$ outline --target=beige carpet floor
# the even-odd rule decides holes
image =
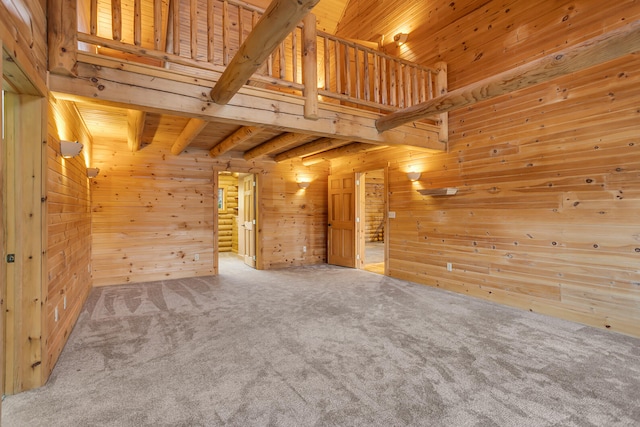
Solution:
[[[4,399],[2,426],[502,426],[640,426],[640,340],[362,271],[322,266],[263,272],[223,263],[220,276],[168,281],[94,289],[47,386]]]

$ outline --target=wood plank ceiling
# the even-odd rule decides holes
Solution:
[[[230,151],[239,155],[270,141],[272,146],[263,146],[246,155],[247,159],[268,155],[272,157],[291,158],[287,153],[295,147],[299,150],[291,154],[301,157],[323,151],[323,149],[299,149],[305,144],[318,140],[318,136],[290,134],[276,129],[256,129],[252,132],[246,132],[247,136],[230,141],[225,140],[237,132],[242,132],[242,127],[234,125],[212,121],[200,126],[195,122],[186,127],[191,120],[187,117],[147,113],[144,117],[144,121],[140,145],[141,149],[150,144],[157,144],[174,147],[179,153],[182,148],[173,146],[179,138],[185,138],[184,133],[188,133],[190,126],[196,130],[186,137],[190,140],[184,149],[211,150],[215,147],[219,150],[221,142],[225,141],[226,145],[231,146]],[[113,107],[98,103],[84,102],[75,104],[93,137],[112,141],[115,148],[127,149],[128,131],[129,124],[128,118],[132,110]],[[318,28],[326,32],[334,34],[349,2],[348,0],[321,0],[312,12],[318,17]],[[332,141],[332,144],[315,144],[320,147],[334,148],[350,144],[352,141]],[[250,0],[246,2],[265,9],[269,6],[270,0]],[[211,154],[216,155],[215,149]]]

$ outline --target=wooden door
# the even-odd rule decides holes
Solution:
[[[356,264],[356,253],[355,255],[356,241],[355,204],[356,193],[355,174],[347,174],[343,175],[329,175],[328,192],[328,263],[334,265],[349,267],[353,268]]]
[[[256,218],[255,195],[255,175],[249,175],[242,178],[243,196],[243,221],[241,225],[242,235],[238,237],[243,240],[244,254],[244,262],[248,265],[254,268],[256,267]]]

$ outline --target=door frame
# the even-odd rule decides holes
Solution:
[[[366,259],[365,255],[366,251],[365,233],[366,219],[366,173],[379,170],[383,170],[384,181],[383,186],[384,208],[384,275],[389,276],[389,258],[390,224],[388,212],[389,212],[389,166],[388,163],[383,166],[372,166],[359,170],[355,173],[356,181],[356,210],[355,214],[356,220],[356,268],[360,269],[364,269],[366,264]]]
[[[260,190],[262,182],[261,174],[253,168],[244,167],[229,169],[225,167],[218,168],[213,166],[213,180],[214,197],[217,197],[219,185],[219,173],[226,171],[243,174],[253,174],[255,179],[254,195],[255,215],[255,231],[254,235],[255,243],[255,254],[256,260],[255,267],[258,271],[263,269],[262,259],[260,255],[262,246],[261,239],[262,234],[260,228],[261,220],[260,197]],[[213,214],[213,270],[215,275],[219,275],[219,247],[218,243],[219,229],[219,215],[217,207],[217,203],[215,203],[215,208]],[[240,186],[240,182],[237,184]]]
[[[48,331],[44,309],[44,301],[47,295],[47,206],[45,202],[47,174],[48,104],[46,97],[24,72],[19,61],[4,48],[0,39],[0,50],[3,55],[0,67],[3,89],[7,88],[14,107],[9,115],[4,110],[0,121],[3,132],[0,153],[1,222],[2,254],[0,265],[1,295],[0,299],[1,311],[0,321],[2,333],[0,359],[2,394],[12,394],[44,385],[48,371],[46,355]],[[7,158],[8,144],[17,142],[17,146],[11,150],[11,159]],[[15,261],[9,265],[7,261],[8,252],[15,254]],[[15,223],[10,236],[8,224],[9,215]],[[5,192],[7,185],[12,185],[11,199]],[[12,143],[7,136],[7,128],[14,134]],[[3,110],[7,104],[3,101]]]

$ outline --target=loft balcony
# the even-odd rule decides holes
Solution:
[[[384,53],[377,49],[318,30],[313,15],[308,15],[282,38],[228,102],[221,105],[212,99],[212,91],[244,44],[251,43],[252,34],[265,12],[260,8],[236,0],[76,0],[53,0],[60,15],[51,14],[49,25],[49,61],[51,89],[57,97],[83,104],[79,111],[105,106],[138,111],[138,127],[144,127],[145,114],[174,116],[185,130],[176,136],[172,151],[176,155],[195,142],[197,147],[210,149],[213,157],[237,150],[247,159],[268,155],[278,159],[315,155],[324,150],[339,150],[332,153],[340,155],[392,145],[406,145],[431,150],[444,150],[447,139],[446,113],[381,132],[376,129],[376,120],[386,114],[427,101],[446,91],[446,64],[438,64],[433,68],[411,63]],[[198,143],[198,134],[213,123],[228,130],[228,136]]]

